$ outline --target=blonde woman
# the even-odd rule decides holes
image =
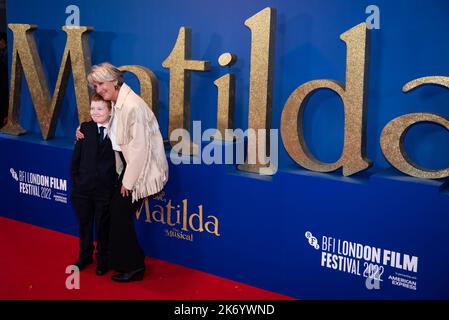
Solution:
[[[133,214],[141,207],[144,198],[160,192],[168,180],[168,166],[162,138],[157,120],[151,110],[141,97],[134,92],[124,81],[122,72],[108,62],[93,66],[88,76],[89,85],[104,99],[112,102],[112,118],[107,129],[116,157],[116,167],[119,178],[116,191],[111,201],[111,213],[109,245],[109,266],[120,273],[112,275],[112,280],[122,282],[137,280],[142,280],[145,272],[144,254],[138,242],[134,226]],[[83,138],[82,134],[77,129],[77,138]]]

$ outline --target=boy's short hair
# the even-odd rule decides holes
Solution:
[[[112,106],[111,108],[111,101],[104,100],[102,96],[96,93],[91,97],[91,102],[94,101],[102,101],[106,103],[108,109],[111,110]]]

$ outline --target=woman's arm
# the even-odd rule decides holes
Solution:
[[[77,141],[80,140],[84,139],[84,134],[81,132],[80,127],[79,125],[76,130],[76,139]]]

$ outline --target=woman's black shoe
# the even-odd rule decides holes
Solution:
[[[121,273],[113,275],[111,279],[118,282],[122,282],[137,281],[142,280],[144,276],[145,270],[145,268],[144,267],[129,272],[123,273]]]

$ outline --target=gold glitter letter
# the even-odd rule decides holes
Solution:
[[[255,135],[248,135],[248,141],[247,158],[245,164],[238,166],[239,170],[251,172],[260,173],[260,169],[270,166],[260,159],[268,156],[267,151],[270,145],[271,112],[272,102],[273,66],[275,40],[276,18],[276,9],[267,7],[246,20],[245,24],[251,31],[251,49],[250,72],[249,103],[248,129],[254,130]],[[256,161],[248,161],[253,158]],[[264,143],[258,143],[259,140]]]
[[[364,22],[342,34],[340,38],[347,44],[346,80],[346,87],[336,81],[326,79],[310,81],[297,88],[290,96],[285,104],[281,118],[281,134],[284,145],[288,153],[296,163],[308,169],[321,172],[330,172],[342,167],[344,176],[348,176],[368,168],[371,164],[365,157],[365,139],[364,135],[365,127],[365,97],[367,70],[367,30]],[[337,93],[343,101],[345,118],[344,127],[344,145],[341,157],[334,163],[323,163],[316,159],[310,152],[304,139],[302,123],[303,119],[303,112],[309,95],[314,91],[321,88],[327,88]]]
[[[26,24],[8,24],[14,35],[12,55],[11,78],[9,109],[9,122],[1,132],[16,135],[26,133],[19,123],[20,107],[20,93],[23,73],[25,74],[43,138],[47,139],[53,137],[58,116],[61,110],[62,102],[66,88],[71,68],[73,74],[79,121],[86,121],[90,118],[89,113],[89,91],[86,77],[91,65],[87,33],[94,29],[90,27],[78,27],[66,26],[62,28],[67,34],[67,40],[55,88],[53,98],[51,98],[43,69],[32,32],[38,26]]]
[[[217,126],[217,130],[218,134],[214,136],[214,140],[221,141],[233,141],[235,136],[230,136],[226,134],[226,129],[234,129],[233,125],[233,121],[235,104],[235,78],[234,74],[227,74],[214,81],[215,86],[218,88]]]
[[[154,73],[150,70],[142,66],[134,65],[128,65],[126,66],[121,66],[118,70],[129,72],[135,75],[139,81],[140,85],[140,95],[154,113],[157,118],[158,114],[158,82],[157,78]]]
[[[190,132],[190,70],[199,71],[210,70],[210,61],[191,60],[191,28],[181,26],[176,43],[171,53],[161,65],[170,70],[169,99],[169,130],[168,135],[172,146],[178,145],[178,141],[171,141],[170,136],[175,129],[185,129]],[[186,155],[198,154],[197,146],[190,141],[188,147],[180,150],[188,150]]]
[[[412,126],[420,122],[431,122],[439,124],[449,130],[449,118],[444,117],[433,113],[413,113],[398,117],[389,122],[382,131],[381,138],[381,145],[382,151],[387,160],[397,169],[404,173],[414,177],[432,179],[444,178],[449,176],[449,168],[440,170],[430,170],[420,167],[412,162],[407,156],[403,142],[408,129]],[[449,89],[449,77],[437,76],[432,77],[427,77],[416,79],[408,83],[403,87],[403,91],[407,92],[425,84],[432,84],[439,85]]]

